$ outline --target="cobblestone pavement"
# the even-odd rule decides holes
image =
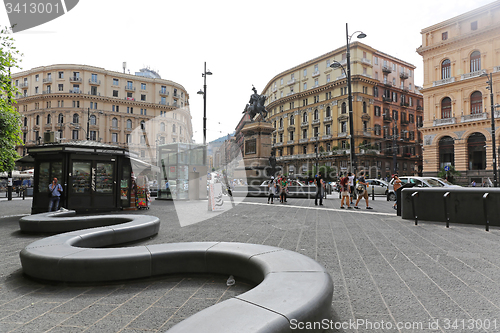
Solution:
[[[131,213],[158,215],[162,222],[159,235],[136,243],[147,244],[198,241],[223,241],[252,243],[276,246],[301,253],[316,260],[328,269],[334,282],[331,319],[318,323],[293,323],[292,329],[314,324],[325,328],[327,332],[500,332],[500,229],[493,226],[488,233],[482,227],[452,224],[448,230],[442,223],[420,221],[418,226],[396,216],[391,203],[380,197],[370,203],[374,210],[366,210],[363,202],[358,210],[340,210],[338,195],[333,195],[324,201],[324,206],[315,206],[312,199],[289,199],[286,204],[267,204],[266,198],[249,198],[234,208],[201,222],[181,227],[173,203],[166,201],[153,201],[150,210]],[[30,213],[31,199],[0,202],[0,332],[163,332],[179,321],[204,308],[248,290],[252,285],[237,277],[235,286],[226,286],[227,275],[179,276],[101,284],[66,284],[35,281],[23,276],[18,254],[26,245],[45,236],[20,233],[17,221],[21,215]],[[192,205],[194,211],[207,207],[205,203],[184,202],[185,207]]]

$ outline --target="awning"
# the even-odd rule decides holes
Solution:
[[[33,157],[29,155],[26,155],[21,158],[15,161],[16,166],[24,166],[22,167],[30,166],[34,166],[34,163],[35,161]]]
[[[160,168],[141,160],[133,157],[129,157],[131,162],[132,167],[134,174],[138,175],[145,171],[149,171],[150,170],[153,172],[158,173],[160,172]]]

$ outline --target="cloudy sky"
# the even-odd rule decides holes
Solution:
[[[162,78],[174,81],[184,86],[190,95],[190,102],[195,142],[202,142],[203,97],[195,93],[203,87],[202,74],[205,61],[213,75],[207,77],[207,140],[210,141],[233,131],[250,96],[253,84],[260,93],[274,75],[346,44],[344,24],[349,23],[349,33],[360,30],[368,35],[363,42],[379,50],[415,65],[415,84],[423,85],[422,59],[415,51],[421,44],[420,30],[489,3],[493,0],[433,0],[407,1],[391,0],[383,1],[361,0],[351,2],[335,0],[324,1],[270,0],[239,1],[213,0],[141,0],[80,0],[77,6],[66,14],[52,21],[28,30],[14,34],[16,45],[24,54],[21,65],[23,70],[54,64],[84,64],[122,72],[122,63],[126,62],[131,74],[146,66],[158,71]],[[4,6],[0,10],[0,25],[8,26],[8,19]]]

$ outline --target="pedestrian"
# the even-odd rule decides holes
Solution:
[[[355,194],[354,191],[354,176],[350,171],[348,174],[349,188],[350,200],[350,204],[353,205],[353,199]]]
[[[286,193],[288,190],[288,182],[285,176],[283,175],[280,180],[280,202],[282,203],[286,203],[287,201]]]
[[[393,206],[394,209],[397,210],[397,203],[398,205],[397,196],[397,191],[402,185],[401,186],[401,181],[398,176],[398,174],[394,174],[393,176],[394,180],[393,184],[394,192],[396,196],[396,200]]]
[[[319,205],[322,206],[323,206],[322,201],[323,203],[323,193],[325,186],[321,171],[320,173],[319,171],[318,175],[316,175],[314,183],[315,183],[316,189],[315,201],[315,205],[318,205],[318,197],[319,199]]]
[[[344,174],[341,178],[339,184],[340,184],[341,198],[341,209],[344,209],[344,199],[346,200],[347,208],[352,209],[350,205],[349,185],[349,181],[348,177]]]
[[[364,177],[364,173],[365,172],[361,171],[356,189],[358,193],[358,197],[355,205],[354,208],[359,209],[358,204],[361,199],[361,198],[365,198],[366,204],[366,209],[371,209],[373,208],[369,206],[369,200],[368,191],[369,183],[367,183]]]
[[[58,180],[57,178],[53,178],[53,182],[49,185],[49,195],[50,193],[49,200],[49,205],[48,210],[50,213],[54,207],[54,211],[57,211],[59,205],[61,194],[63,191],[62,187],[59,183],[58,185]]]
[[[274,196],[277,192],[277,188],[276,183],[273,176],[272,175],[268,185],[268,198],[267,203],[273,204]]]

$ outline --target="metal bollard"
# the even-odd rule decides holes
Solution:
[[[415,220],[415,225],[418,225],[418,217],[416,211],[416,207],[415,198],[418,197],[419,193],[417,192],[415,192],[411,195],[412,199],[412,209]]]
[[[449,228],[449,222],[450,222],[448,209],[447,204],[449,200],[449,198],[450,192],[446,192],[443,196],[444,202],[445,215],[446,221],[446,228]]]
[[[487,208],[488,208],[487,204],[487,200],[489,195],[489,193],[485,193],[482,198],[483,198],[483,208],[485,216],[485,230],[488,231],[489,231],[489,217]]]

